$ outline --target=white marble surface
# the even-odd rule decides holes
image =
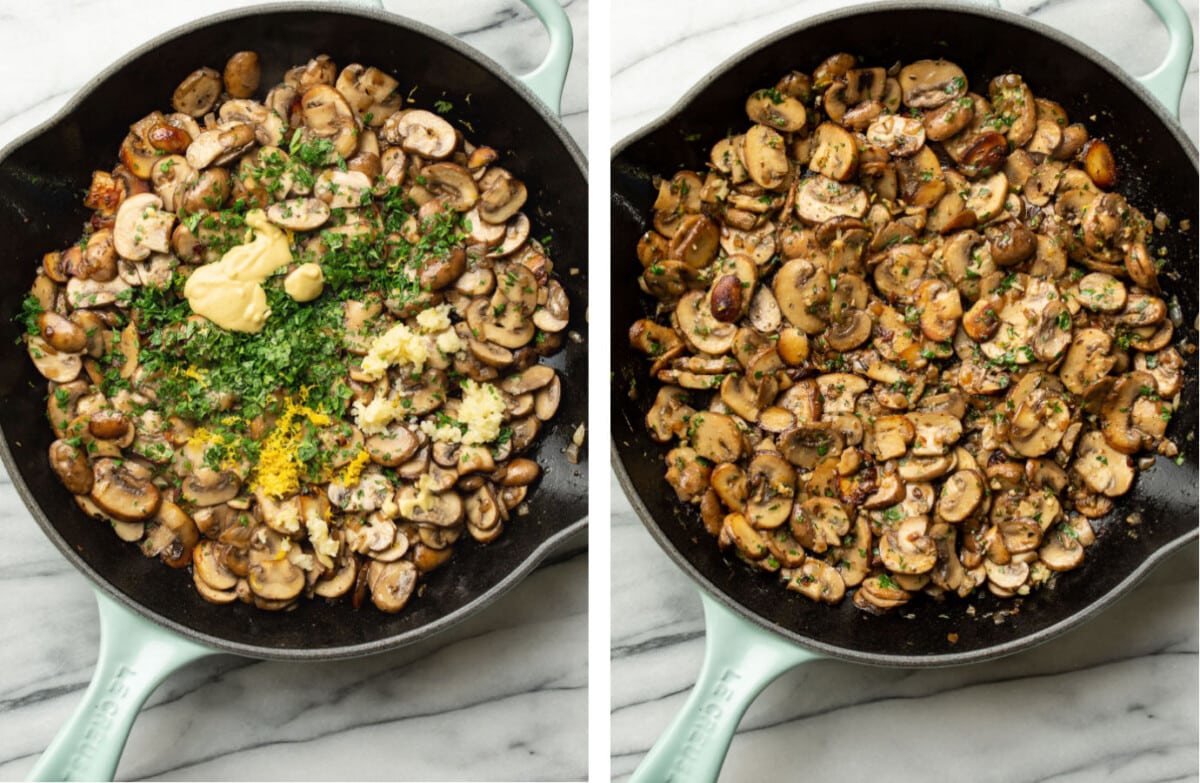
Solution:
[[[1024,782],[1028,781],[1138,783],[1197,780],[1197,550],[1193,547],[1168,559],[1134,592],[1096,620],[1040,648],[1007,659],[965,668],[917,671],[870,668],[830,660],[805,665],[770,685],[746,714],[723,769],[722,781],[799,780]],[[681,707],[699,669],[703,651],[703,620],[695,588],[649,537],[614,480],[612,536],[612,774],[623,781]],[[613,139],[620,139],[660,115],[689,87],[722,60],[761,37],[803,17],[851,3],[844,0],[773,0],[748,4],[661,0],[652,4],[619,3],[613,10],[612,109]],[[1152,12],[1133,0],[1003,0],[1004,8],[1047,22],[1093,46],[1135,74],[1152,70],[1167,38]],[[1197,134],[1197,83],[1194,57],[1184,105],[1184,125],[1194,141]],[[1185,2],[1195,28],[1198,3]]]
[[[587,775],[587,556],[575,554],[539,570],[493,607],[423,644],[386,654],[344,662],[306,665],[256,662],[229,657],[199,663],[169,678],[152,698],[135,726],[117,774],[122,779],[578,780]],[[0,779],[21,779],[79,701],[95,661],[99,633],[94,599],[86,583],[42,536],[4,475],[0,475],[0,626],[6,630],[0,649]],[[60,0],[18,3],[0,2],[0,70],[10,75],[0,93],[0,146],[53,114],[94,73],[155,34],[221,10],[246,5],[236,0],[160,0],[152,6],[97,0]],[[515,0],[439,3],[387,0],[386,7],[458,36],[517,73],[535,66],[545,47],[539,23]],[[567,127],[586,150],[587,0],[567,0],[577,42],[563,104]]]

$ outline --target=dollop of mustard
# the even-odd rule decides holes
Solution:
[[[294,300],[300,302],[312,301],[321,295],[325,280],[322,269],[318,263],[308,262],[299,266],[287,275],[284,282],[285,292]]]
[[[199,267],[189,277],[184,288],[184,294],[192,310],[226,330],[253,333],[261,331],[270,313],[262,283],[280,268],[291,263],[293,259],[286,234],[268,221],[263,210],[251,210],[245,217],[246,225],[253,230],[254,238],[227,251],[218,262]]]

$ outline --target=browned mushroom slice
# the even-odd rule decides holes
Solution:
[[[724,505],[734,511],[744,511],[745,504],[749,496],[749,489],[745,472],[735,463],[721,463],[714,468],[710,478],[712,487]]]
[[[782,136],[770,128],[763,125],[754,125],[745,133],[743,156],[746,170],[750,178],[761,187],[771,190],[779,188],[785,182],[789,169],[785,144]]]
[[[1005,564],[999,564],[989,559],[984,561],[990,591],[1004,597],[1010,596],[1025,584],[1029,577],[1029,565],[1025,562],[1012,561]]]
[[[689,440],[698,455],[715,463],[736,461],[743,451],[743,440],[741,432],[733,419],[723,414],[708,412],[694,413],[688,424]]]
[[[837,457],[844,447],[843,437],[830,423],[824,422],[803,423],[797,420],[797,427],[778,436],[779,449],[784,457],[795,466],[810,469],[815,467],[817,463],[828,456]]]
[[[732,346],[737,329],[733,324],[722,323],[715,318],[702,291],[690,291],[679,300],[675,310],[678,331],[693,349],[711,355],[720,355],[728,352]]]
[[[1100,272],[1093,272],[1084,276],[1078,281],[1075,294],[1075,299],[1086,308],[1095,312],[1102,312],[1111,313],[1120,311],[1125,305],[1127,298],[1127,292],[1123,283],[1111,275]]]
[[[894,529],[885,530],[878,543],[880,559],[885,567],[896,574],[923,574],[932,570],[937,561],[937,549],[933,540],[927,535],[929,524],[927,517],[917,516],[907,518],[899,522]]]
[[[990,96],[997,119],[1007,128],[1006,135],[1012,147],[1022,147],[1032,138],[1037,127],[1037,109],[1032,91],[1018,74],[1009,73],[995,77],[989,85]]]
[[[743,514],[734,512],[725,516],[718,538],[719,542],[734,546],[743,557],[752,561],[761,560],[769,555],[766,536],[752,526]]]
[[[1134,475],[1134,468],[1128,455],[1119,451],[1112,446],[1101,432],[1092,430],[1085,433],[1080,437],[1075,450],[1075,460],[1072,464],[1072,468],[1092,491],[1108,497],[1118,497],[1126,493],[1131,486]]]
[[[113,229],[113,245],[122,258],[139,261],[148,258],[152,252],[167,252],[170,248],[170,237],[175,218],[173,214],[162,210],[162,200],[154,193],[144,193],[128,198],[121,204]]]
[[[919,319],[922,332],[929,339],[941,342],[952,338],[963,313],[958,290],[941,280],[931,279],[922,282],[917,289],[914,303],[920,313]]]
[[[946,60],[926,60],[914,61],[900,70],[898,77],[904,104],[909,107],[921,109],[932,109],[960,98],[966,94],[967,82],[965,74],[960,67]]]
[[[794,467],[777,454],[759,451],[750,461],[747,476],[748,499],[744,508],[745,516],[755,528],[772,530],[784,524],[791,517],[793,500],[796,493],[796,475]]]
[[[1113,187],[1117,180],[1117,169],[1115,159],[1107,143],[1101,140],[1095,139],[1087,143],[1083,150],[1083,162],[1086,173],[1098,187],[1107,190]]]
[[[1079,566],[1084,557],[1084,547],[1078,535],[1071,527],[1064,524],[1055,527],[1049,531],[1038,553],[1039,561],[1052,571],[1062,572],[1071,570]]]
[[[267,217],[272,223],[294,231],[309,231],[318,228],[327,222],[331,214],[330,206],[324,201],[317,198],[308,197],[291,199],[273,204],[266,211]]]
[[[876,119],[867,130],[866,135],[868,141],[898,157],[907,157],[917,153],[925,143],[926,131],[922,121],[918,118],[889,114]]]
[[[121,521],[130,522],[139,522],[151,518],[158,509],[161,499],[161,494],[158,488],[146,478],[136,476],[129,463],[107,458],[95,460],[93,467],[94,480],[90,495],[91,500],[105,513]]]
[[[185,156],[186,162],[195,170],[199,171],[210,165],[224,165],[234,160],[253,145],[256,139],[253,125],[242,122],[232,121],[219,123],[216,127],[201,132],[188,147]]]
[[[230,570],[221,557],[221,552],[228,546],[204,538],[197,543],[192,552],[192,562],[196,578],[202,581],[214,590],[221,591],[231,590],[236,586],[238,577]]]
[[[1003,214],[1005,207],[1005,201],[1009,193],[1006,175],[1002,172],[998,172],[985,179],[971,184],[964,207],[974,213],[981,224],[992,220]]]
[[[947,190],[946,178],[935,153],[929,147],[922,147],[913,156],[897,160],[896,167],[900,190],[906,202],[911,206],[931,208],[937,204]]]
[[[799,568],[790,570],[785,574],[788,580],[786,584],[787,589],[798,592],[815,601],[831,604],[839,603],[844,597],[846,585],[841,575],[835,568],[820,560],[809,558]]]
[[[797,187],[795,199],[795,211],[800,218],[812,224],[819,224],[841,216],[847,216],[860,218],[866,215],[869,205],[867,193],[859,186],[848,183],[842,183],[819,174],[804,179]]]
[[[936,509],[937,516],[941,519],[953,523],[961,522],[971,516],[980,506],[985,494],[984,478],[976,469],[960,470],[949,476],[943,485]]]
[[[807,116],[803,103],[795,97],[777,90],[757,90],[748,97],[745,106],[745,110],[751,121],[784,132],[794,133],[803,130]]]
[[[963,432],[962,422],[957,418],[945,413],[913,412],[904,415],[912,424],[915,432],[911,449],[912,453],[917,456],[938,456],[950,453]]]
[[[175,110],[193,117],[201,117],[212,109],[221,92],[222,84],[221,74],[211,68],[200,68],[189,74],[178,86],[172,95],[172,104]]]
[[[1157,393],[1154,376],[1149,373],[1135,370],[1123,376],[1113,385],[1111,390],[1104,399],[1102,407],[1101,428],[1105,438],[1113,448],[1126,454],[1133,454],[1145,446],[1150,439],[1145,432],[1134,426],[1133,417],[1139,400],[1144,397],[1157,398]]]
[[[305,90],[300,99],[301,111],[304,123],[303,135],[308,138],[328,139],[331,147],[321,157],[320,163],[327,165],[336,163],[339,155],[342,159],[351,157],[358,145],[360,131],[355,115],[344,97],[329,84],[316,84]],[[314,154],[322,155],[320,150]]]
[[[856,173],[859,159],[858,144],[852,134],[844,128],[834,123],[826,122],[817,127],[813,135],[813,149],[808,168],[812,171],[838,181],[846,181],[852,179]]]
[[[915,435],[915,430],[908,418],[898,415],[876,417],[872,426],[873,451],[877,459],[881,462],[903,456],[906,452]]]
[[[1076,331],[1070,347],[1059,371],[1059,375],[1066,388],[1076,394],[1082,394],[1093,384],[1105,376],[1115,363],[1115,358],[1109,355],[1112,347],[1112,337],[1102,329],[1088,328]]]
[[[402,97],[396,93],[399,84],[396,79],[375,67],[365,67],[356,62],[345,67],[338,76],[335,86],[365,125],[377,127],[383,125],[390,116],[399,109],[403,101]]]
[[[63,353],[56,350],[47,342],[38,336],[28,336],[26,340],[28,353],[39,373],[46,378],[57,383],[69,383],[79,377],[83,364],[82,357],[76,353]]]
[[[1016,555],[1036,550],[1042,541],[1042,527],[1036,520],[1026,517],[1016,517],[997,522],[996,527],[1003,541],[1005,549],[1012,555]]]
[[[837,499],[822,497],[814,497],[794,506],[790,519],[790,529],[793,537],[811,551],[818,553],[823,553],[842,544],[843,537],[850,531],[850,518],[842,504]]]
[[[60,438],[52,443],[49,450],[49,456],[51,467],[64,485],[72,494],[83,495],[90,493],[94,483],[94,473],[82,448]]]
[[[816,267],[806,259],[796,258],[787,262],[776,272],[773,283],[773,292],[784,319],[810,334],[817,334],[825,328],[825,320],[819,316],[827,310],[830,297],[830,277],[823,268]]]
[[[711,469],[706,461],[701,459],[694,449],[686,447],[680,447],[671,450],[666,456],[667,469],[666,480],[675,490],[680,502],[689,502],[699,499],[709,487]]]

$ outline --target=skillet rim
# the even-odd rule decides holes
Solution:
[[[194,629],[156,612],[116,588],[72,547],[51,521],[19,470],[6,434],[0,424],[0,459],[25,506],[44,534],[75,569],[88,579],[90,586],[144,619],[190,640],[220,652],[258,659],[296,662],[338,660],[365,656],[414,644],[447,629],[482,611],[521,582],[565,541],[588,527],[587,513],[543,539],[526,557],[497,583],[451,613],[407,631],[365,642],[318,648],[299,647],[281,648],[236,642]],[[152,51],[211,26],[245,18],[279,14],[298,15],[317,13],[329,15],[362,17],[423,35],[449,48],[473,62],[516,93],[533,109],[565,150],[585,184],[588,180],[587,160],[577,142],[567,132],[563,124],[524,83],[492,59],[454,36],[406,16],[378,9],[307,0],[303,2],[274,2],[221,11],[175,26],[134,47],[102,69],[74,93],[52,116],[26,131],[0,149],[0,167],[4,166],[12,155],[40,135],[71,117],[85,98],[132,61]],[[583,479],[585,495],[589,492],[586,474]],[[586,286],[580,291],[586,299]]]
[[[670,539],[655,520],[632,483],[621,459],[622,451],[614,429],[610,434],[610,464],[632,508],[657,544],[697,587],[731,612],[794,645],[837,659],[880,667],[929,668],[968,664],[1007,656],[1041,645],[1094,617],[1127,594],[1164,559],[1200,537],[1200,526],[1191,528],[1160,546],[1107,592],[1084,605],[1060,621],[1017,638],[968,651],[919,655],[872,653],[834,645],[781,626],[742,605],[715,584]],[[627,150],[679,117],[710,88],[711,84],[739,64],[784,39],[817,26],[862,15],[883,12],[931,11],[975,16],[1021,28],[1024,33],[1039,34],[1085,58],[1130,90],[1163,124],[1190,159],[1193,167],[1200,172],[1197,148],[1171,113],[1136,79],[1092,47],[1044,23],[1005,10],[979,6],[956,6],[924,0],[884,0],[831,11],[802,19],[753,42],[721,61],[658,117],[623,137],[611,150],[609,165],[614,168]]]

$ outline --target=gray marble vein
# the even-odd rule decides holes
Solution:
[[[768,687],[746,714],[724,767],[721,781],[796,780],[974,781],[978,783],[1142,783],[1198,780],[1197,549],[1191,547],[1170,557],[1128,596],[1095,620],[1043,646],[1012,657],[970,667],[914,671],[865,667],[836,661],[818,661],[793,670]],[[684,702],[699,670],[705,642],[702,609],[694,587],[650,538],[614,480],[612,484],[612,775],[624,781]],[[617,3],[613,10],[612,74],[612,138],[618,140],[661,115],[691,86],[723,60],[767,34],[810,15],[851,4],[842,0],[765,1],[739,4],[661,0],[655,3]],[[1002,6],[1067,31],[1135,74],[1153,70],[1167,37],[1153,12],[1136,0],[1004,0]],[[1194,55],[1183,104],[1183,126],[1194,142],[1198,134],[1196,60]],[[1198,3],[1184,2],[1195,29]]]
[[[317,664],[266,663],[227,656],[199,662],[170,677],[153,696],[134,728],[117,775],[124,779],[499,780],[578,780],[587,775],[587,557],[576,540],[568,554],[540,569],[488,610],[419,645],[363,659]],[[95,601],[85,579],[65,562],[28,515],[7,475],[0,469],[0,624],[7,632],[0,649],[0,779],[20,779],[77,705],[94,667],[99,638]],[[149,14],[144,7],[93,0],[56,0],[52,2],[0,4],[0,64],[13,76],[0,91],[0,146],[53,115],[91,76],[141,42],[174,27],[243,4],[240,0],[162,0]],[[387,0],[386,7],[460,37],[510,70],[521,74],[540,62],[547,38],[531,12],[515,0],[476,0],[448,3]],[[563,2],[575,29],[575,48],[563,102],[565,126],[586,150],[588,33],[586,0]]]

